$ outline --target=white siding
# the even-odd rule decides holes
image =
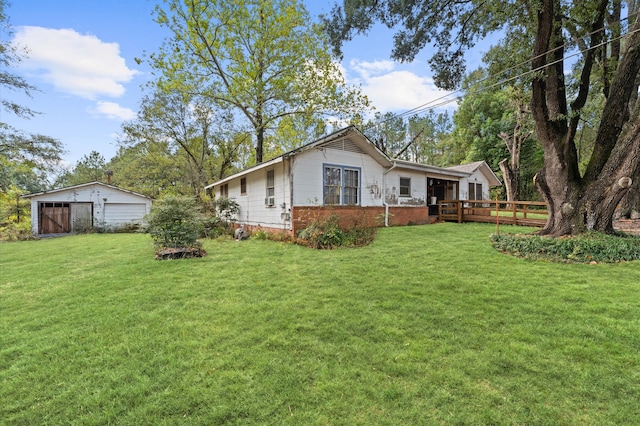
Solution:
[[[469,200],[469,184],[470,182],[482,184],[482,199],[486,200],[490,200],[490,195],[489,191],[490,189],[488,181],[484,175],[478,168],[472,175],[467,178],[461,179],[460,186],[460,199],[465,200]]]
[[[427,179],[426,174],[422,172],[404,169],[393,169],[387,174],[385,179],[386,193],[386,200],[389,205],[404,206],[423,206],[427,204]],[[409,197],[400,195],[400,178],[410,178],[410,193]]]
[[[148,213],[144,203],[109,203],[104,204],[104,224],[109,227],[117,228],[129,224],[141,224],[144,216]]]
[[[150,212],[152,199],[132,193],[113,187],[97,184],[82,186],[54,191],[32,196],[31,203],[32,231],[34,234],[38,232],[38,207],[40,202],[93,203],[93,218],[94,226],[120,226],[124,216],[128,216],[128,221],[141,220],[143,215]],[[115,223],[111,223],[105,215],[105,204],[112,204],[115,206],[124,206],[132,204],[139,206],[135,210],[136,215],[142,213],[142,216],[131,216],[135,212],[131,210],[122,213]],[[141,212],[144,205],[144,213]]]
[[[293,174],[293,206],[323,206],[323,165],[330,165],[352,167],[360,170],[360,183],[359,200],[361,206],[383,206],[382,193],[383,167],[370,156],[365,154],[325,148],[306,151],[297,156],[292,164]]]
[[[238,223],[255,226],[261,226],[286,230],[290,229],[290,220],[291,204],[288,163],[283,161],[267,167],[258,169],[243,176],[228,181],[229,198],[234,199],[239,205],[239,213],[235,219]],[[267,173],[270,169],[274,171],[274,206],[270,207],[265,204]],[[241,193],[241,178],[246,178],[246,194]],[[219,197],[219,188],[216,186],[216,193]]]

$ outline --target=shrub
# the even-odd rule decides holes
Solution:
[[[0,224],[0,241],[19,241],[24,240],[37,239],[32,233],[30,220],[26,222],[14,223],[6,223]]]
[[[491,236],[492,245],[498,250],[516,256],[530,259],[542,259],[559,262],[578,262],[582,263],[599,262],[611,262],[640,260],[640,237],[627,235],[617,236],[593,232],[576,236],[557,238],[544,237],[536,235],[515,235],[503,234]]]
[[[202,237],[212,238],[216,238],[223,235],[233,236],[234,232],[234,228],[231,222],[239,212],[239,204],[232,198],[221,197],[213,201],[205,200],[203,204],[204,209],[203,230]]]
[[[371,243],[375,237],[376,228],[367,226],[362,222],[358,220],[354,220],[352,226],[342,227],[339,224],[339,218],[337,214],[332,214],[324,219],[320,218],[313,221],[304,229],[298,233],[298,242],[303,245],[318,249],[331,249],[339,247],[350,247],[363,246]]]
[[[198,239],[203,231],[203,219],[199,205],[192,199],[187,197],[173,196],[169,196],[154,203],[151,213],[146,217],[147,229],[151,236],[157,249],[172,248],[199,248],[201,245]]]

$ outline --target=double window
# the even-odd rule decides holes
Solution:
[[[482,200],[483,198],[483,194],[482,183],[473,182],[469,182],[469,200]]]
[[[323,170],[323,203],[326,205],[356,205],[360,204],[360,169],[351,167],[331,165],[324,165]]]

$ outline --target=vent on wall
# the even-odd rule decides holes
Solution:
[[[321,146],[328,148],[362,154],[365,152],[355,143],[351,139],[342,138],[341,139],[329,142]]]

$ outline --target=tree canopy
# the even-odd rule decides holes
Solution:
[[[207,99],[211,105],[229,112],[237,124],[238,132],[253,131],[256,163],[263,161],[265,151],[277,150],[282,141],[271,140],[284,120],[296,116],[304,117],[307,121],[312,117],[346,119],[367,108],[368,102],[358,89],[347,87],[336,63],[329,52],[327,39],[319,24],[314,24],[304,6],[296,0],[259,0],[225,1],[168,0],[156,8],[156,21],[171,31],[172,35],[159,51],[150,55],[150,63],[157,75],[155,83],[160,90],[168,92],[195,93]]]
[[[450,89],[459,86],[465,71],[464,53],[491,32],[504,31],[500,44],[503,55],[494,55],[491,70],[513,58],[527,58],[528,73],[512,74],[522,68],[523,62],[506,70],[505,76],[528,85],[531,95],[531,116],[535,123],[536,133],[544,152],[544,164],[536,175],[536,187],[549,206],[550,216],[541,234],[562,235],[579,233],[589,230],[613,232],[612,219],[619,201],[628,193],[639,176],[640,160],[640,113],[637,109],[638,73],[640,69],[640,23],[637,18],[635,2],[628,2],[624,8],[621,0],[564,1],[560,0],[512,1],[492,1],[468,0],[456,2],[442,1],[424,2],[416,0],[344,0],[341,5],[336,5],[324,22],[335,49],[339,52],[341,44],[359,33],[365,33],[378,21],[397,29],[392,57],[401,60],[413,60],[418,52],[431,43],[435,49],[430,61],[437,85]],[[582,173],[575,139],[584,124],[583,112],[594,89],[600,88],[605,99],[594,130],[593,147]],[[582,52],[577,61],[567,53],[573,50]]]
[[[0,190],[6,190],[11,186],[22,187],[23,190],[34,190],[43,189],[46,183],[46,170],[53,164],[59,162],[64,151],[61,142],[48,136],[37,134],[29,134],[0,121]],[[0,91],[2,95],[0,99],[1,109],[24,119],[33,118],[37,113],[27,106],[14,102],[8,94],[15,91],[21,92],[30,96],[37,88],[29,83],[22,77],[11,70],[26,57],[26,47],[14,45],[8,41],[13,30],[6,12],[6,0],[0,0],[0,69]]]

